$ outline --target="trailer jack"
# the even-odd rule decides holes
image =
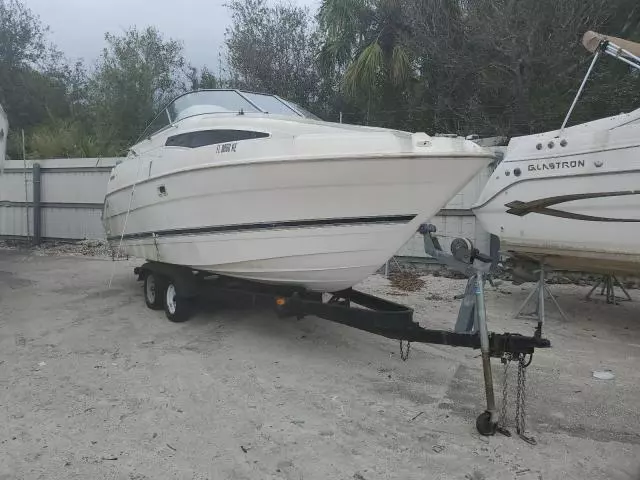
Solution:
[[[498,265],[500,244],[498,237],[490,235],[490,255],[481,254],[468,239],[456,239],[452,242],[450,254],[443,251],[435,235],[436,229],[434,225],[422,224],[418,231],[423,235],[425,252],[441,263],[452,269],[464,274],[469,278],[455,327],[455,334],[473,338],[473,349],[478,343],[481,353],[487,409],[477,419],[476,424],[478,431],[484,435],[493,435],[497,431],[508,434],[504,426],[499,425],[499,420],[504,422],[504,417],[498,420],[490,357],[500,357],[504,364],[514,358],[519,358],[519,379],[524,377],[526,367],[530,364],[535,348],[547,348],[551,346],[548,339],[542,338],[541,331],[537,331],[530,337],[517,334],[497,334],[489,332],[487,324],[484,289],[485,280],[490,280]],[[525,397],[519,382],[517,411],[521,421],[517,419],[518,433],[530,443],[532,439],[524,435],[524,405],[519,402]],[[506,406],[506,398],[503,398],[503,412]],[[521,361],[529,354],[529,362]]]

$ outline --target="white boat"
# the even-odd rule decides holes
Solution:
[[[143,140],[133,146],[127,159],[112,169],[102,217],[110,240],[132,256],[260,282],[297,285],[316,291],[337,291],[353,286],[374,272],[414,235],[419,225],[435,213],[493,158],[490,152],[463,138],[432,137],[385,129],[324,122],[303,109],[276,96],[229,90],[207,90],[183,94],[167,106],[148,128]]]
[[[473,209],[483,228],[500,238],[503,251],[517,258],[535,260],[556,269],[611,274],[638,274],[640,268],[640,110],[565,128],[569,116],[599,55],[605,52],[640,70],[640,45],[589,32],[583,38],[584,45],[596,55],[561,129],[512,139],[509,143],[504,160],[496,168]]]

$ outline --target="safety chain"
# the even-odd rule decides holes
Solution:
[[[532,354],[527,362],[525,354],[519,354],[518,361],[518,369],[516,397],[516,431],[521,438],[528,443],[534,445],[538,444],[533,437],[525,435],[526,429],[526,425],[525,421],[526,417],[526,368],[531,364],[532,358]]]
[[[502,401],[501,410],[498,422],[498,431],[507,436],[511,436],[510,432],[506,429],[506,424],[508,397],[508,372],[509,366],[512,360],[517,359],[518,364],[515,415],[515,426],[518,436],[531,445],[538,444],[534,438],[525,434],[526,430],[526,368],[531,364],[532,358],[531,354],[528,359],[526,355],[521,353],[516,356],[506,352],[501,359],[504,366],[503,374],[502,397]]]
[[[501,358],[501,362],[503,365],[502,388],[502,398],[501,409],[500,414],[498,420],[498,425],[503,428],[506,426],[507,414],[508,390],[508,376],[510,363],[512,359],[511,353],[506,352]]]
[[[406,343],[406,350],[404,347],[404,340],[400,340],[400,356],[403,361],[407,361],[410,352],[411,344],[408,340]]]

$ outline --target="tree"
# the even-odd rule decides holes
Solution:
[[[199,71],[196,67],[190,66],[187,75],[187,80],[190,90],[213,89],[222,88],[222,82],[205,66]]]
[[[323,34],[323,42],[319,56],[326,74],[334,70],[342,77],[341,84],[347,96],[364,104],[370,109],[376,103],[383,108],[392,107],[400,107],[401,96],[413,75],[414,67],[412,52],[406,47],[409,31],[401,0],[323,0],[318,16],[320,27]]]
[[[410,34],[405,42],[415,61],[416,75],[409,94],[410,104],[406,114],[415,129],[437,132],[462,132],[471,112],[475,110],[474,92],[476,86],[473,76],[461,53],[467,46],[465,36],[465,3],[458,0],[410,0],[404,3],[403,15],[406,19]]]
[[[164,37],[156,28],[130,29],[119,35],[105,34],[106,46],[94,71],[87,71],[82,62],[72,64],[47,41],[47,27],[19,0],[0,0],[0,103],[5,107],[12,126],[9,154],[21,155],[20,129],[25,129],[28,156],[86,156],[119,154],[132,143],[164,104],[187,89],[235,87],[274,93],[297,102],[335,121],[341,111],[346,122],[371,124],[406,130],[511,135],[558,129],[592,57],[580,45],[581,36],[588,29],[640,41],[640,4],[635,0],[413,0],[323,0],[315,18],[306,8],[269,2],[284,0],[230,0],[232,24],[226,32],[228,76],[216,76],[205,66],[199,69],[187,64],[181,43]],[[629,110],[640,103],[640,75],[630,75],[627,66],[605,56],[599,63],[573,115],[572,124]]]
[[[134,28],[128,29],[120,37],[109,33],[104,36],[108,46],[104,49],[88,88],[90,107],[94,116],[97,136],[102,141],[109,141],[125,147],[133,143],[163,105],[186,89],[185,64],[182,43],[171,39],[166,40],[156,28],[149,27],[141,31]]]
[[[53,119],[48,122],[35,127],[30,131],[26,141],[27,156],[31,158],[91,158],[103,156],[116,156],[121,153],[113,146],[109,144],[101,144],[95,136],[90,133],[84,124],[77,120]]]
[[[51,74],[58,67],[62,58],[54,48],[46,44],[45,35],[48,30],[30,10],[17,0],[0,0],[0,101],[10,119],[13,132],[18,132],[56,116],[68,115],[68,104],[66,96],[66,87],[59,77]]]
[[[317,103],[320,75],[314,58],[316,49],[317,41],[311,19],[307,10],[296,6],[278,4],[274,6],[268,6],[265,0],[232,0],[228,5],[231,11],[232,24],[226,33],[226,45],[228,49],[228,62],[231,69],[232,82],[239,87],[275,94],[310,107]]]
[[[628,13],[638,9],[635,0],[619,0],[613,3],[606,0],[565,0],[558,2],[551,0],[468,0],[465,18],[466,42],[461,54],[465,68],[475,76],[474,100],[478,108],[475,113],[479,128],[495,128],[499,133],[514,134],[525,134],[559,127],[584,74],[590,57],[580,45],[580,40],[584,32],[591,29],[617,35],[631,18]],[[619,66],[609,63],[606,74],[594,81],[595,89],[590,88],[580,104],[574,119],[584,121],[611,113],[603,104],[621,106],[615,99],[616,86],[626,81]],[[602,87],[610,93],[603,95]]]
[[[0,61],[4,67],[14,68],[19,67],[34,66],[45,57],[47,47],[45,41],[45,34],[48,29],[41,24],[40,19],[18,0],[0,0]]]

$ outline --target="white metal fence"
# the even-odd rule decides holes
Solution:
[[[110,170],[118,159],[114,158],[105,158],[97,159],[85,158],[83,159],[65,159],[37,160],[41,167],[40,205],[41,211],[41,238],[56,239],[101,239],[105,237],[101,221],[101,212]],[[0,177],[0,237],[9,238],[25,238],[34,236],[33,173],[33,161],[6,160],[4,166],[4,172]]]
[[[105,239],[101,220],[102,207],[110,170],[120,158],[80,158],[76,159],[59,159],[37,160],[41,167],[40,234],[43,239]],[[34,161],[6,160],[4,174],[0,176],[0,238],[25,238],[34,236],[33,180],[32,175]],[[463,188],[431,221],[437,228],[443,248],[447,248],[454,237],[465,237],[471,239],[482,251],[487,251],[489,236],[479,225],[470,208],[478,197],[490,174],[490,169],[485,169]],[[396,255],[406,257],[425,257],[421,235],[416,235]]]

